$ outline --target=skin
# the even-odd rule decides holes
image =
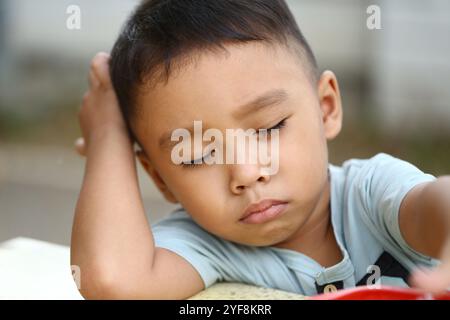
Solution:
[[[196,66],[184,70],[165,85],[161,85],[139,97],[138,108],[143,109],[143,114],[134,127],[145,151],[138,154],[141,162],[168,200],[180,202],[197,223],[215,235],[238,243],[259,246],[275,245],[286,248],[294,248],[300,251],[307,250],[312,243],[322,244],[327,231],[313,232],[305,238],[309,239],[314,234],[311,244],[301,236],[316,228],[319,222],[324,229],[328,226],[329,183],[327,177],[328,154],[326,142],[337,134],[341,128],[342,112],[337,82],[332,72],[325,72],[319,83],[322,102],[318,99],[316,90],[310,80],[299,67],[297,59],[284,48],[268,49],[259,43],[243,47],[230,47],[230,57],[218,55],[204,56]],[[202,120],[204,127],[218,128],[224,132],[226,128],[271,128],[287,117],[285,128],[280,129],[280,162],[278,174],[270,176],[260,175],[259,164],[214,165],[200,165],[194,168],[186,168],[172,163],[169,150],[162,151],[158,145],[158,139],[163,132],[192,125],[194,120]],[[247,224],[239,221],[248,205],[263,199],[277,199],[290,202],[288,209],[282,218],[261,225]],[[244,118],[235,119],[231,116],[243,104],[255,96],[272,89],[285,89],[288,93],[289,99],[275,108],[250,114]],[[241,72],[245,65],[247,72]]]
[[[337,79],[331,71],[325,71],[317,82],[311,81],[300,60],[284,47],[252,43],[241,46],[227,46],[230,55],[208,53],[200,56],[196,64],[188,66],[170,78],[167,84],[159,84],[150,90],[141,90],[138,100],[140,118],[133,121],[132,126],[143,148],[135,154],[167,201],[180,203],[198,224],[215,235],[238,243],[257,246],[275,246],[302,252],[324,266],[334,265],[342,259],[330,221],[330,185],[327,175],[328,157],[327,142],[339,134],[342,123],[342,107]],[[83,265],[93,279],[107,269],[99,267],[107,260],[117,266],[117,270],[109,271],[108,279],[125,277],[120,270],[132,270],[137,277],[126,280],[136,285],[143,282],[151,265],[165,269],[156,257],[164,255],[154,247],[150,229],[143,210],[138,188],[132,148],[109,78],[107,67],[108,54],[98,54],[93,61],[90,77],[91,85],[80,112],[80,121],[83,137],[76,145],[80,153],[87,156],[87,169],[75,216],[72,240],[72,264]],[[227,128],[271,128],[286,118],[285,127],[280,129],[280,160],[278,173],[271,176],[260,175],[259,164],[200,165],[194,168],[177,165],[171,161],[170,150],[161,149],[157,142],[163,133],[179,128],[192,126],[194,120],[202,120],[204,129],[210,127],[223,131]],[[407,242],[419,251],[446,258],[442,266],[431,274],[418,272],[413,276],[413,283],[420,288],[437,293],[450,284],[449,232],[450,228],[448,196],[441,191],[444,186],[449,191],[449,178],[443,177],[433,182],[414,188],[403,201],[400,214],[401,230]],[[247,205],[264,199],[276,199],[288,202],[287,211],[277,219],[256,225],[243,223],[240,219]],[[238,118],[231,116],[246,102],[270,89],[284,89],[288,94],[288,99],[276,107]],[[436,224],[443,226],[439,238],[434,237],[432,227]],[[105,174],[110,176],[108,183],[102,182]],[[425,244],[418,240],[423,238],[432,239]],[[438,201],[439,210],[430,207]],[[109,226],[103,225],[107,218]],[[91,287],[91,291],[102,291]]]

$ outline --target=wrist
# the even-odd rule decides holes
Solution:
[[[95,130],[92,130],[88,137],[87,146],[88,154],[90,149],[95,149],[91,147],[95,147],[96,150],[99,145],[104,145],[108,141],[113,141],[118,144],[123,144],[132,147],[132,142],[128,132],[128,130],[125,126],[113,124],[103,124],[103,125],[96,127]]]

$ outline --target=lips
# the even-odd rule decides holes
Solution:
[[[261,223],[266,221],[277,216],[283,212],[287,205],[286,201],[268,199],[251,205],[247,207],[247,208],[244,212],[243,216],[239,221],[250,223]]]

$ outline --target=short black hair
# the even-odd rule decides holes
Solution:
[[[175,59],[179,61],[190,56],[196,50],[206,50],[225,49],[224,44],[235,43],[244,43],[252,41],[263,41],[269,43],[282,43],[288,45],[293,43],[307,70],[312,79],[317,80],[317,64],[313,52],[301,32],[292,14],[284,0],[146,0],[141,3],[127,21],[112,49],[110,64],[111,79],[123,113],[128,124],[136,113],[135,98],[138,85],[168,81]]]

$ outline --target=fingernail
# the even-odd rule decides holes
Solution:
[[[84,143],[84,139],[80,137],[79,139],[78,137],[75,141],[75,145],[82,145]]]

